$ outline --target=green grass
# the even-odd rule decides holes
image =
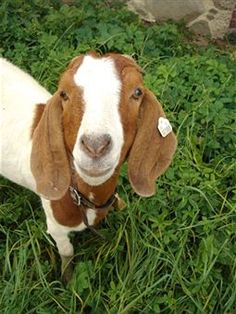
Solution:
[[[132,55],[144,69],[146,85],[152,89],[161,102],[178,136],[178,148],[172,167],[157,181],[157,195],[148,199],[139,198],[131,189],[123,167],[118,191],[127,202],[126,210],[111,212],[99,229],[108,238],[107,242],[88,231],[71,236],[76,252],[75,274],[71,283],[66,287],[60,282],[60,262],[57,250],[46,231],[44,214],[37,196],[1,178],[0,189],[0,312],[5,314],[24,313],[56,314],[63,313],[125,314],[184,313],[236,313],[236,120],[236,50],[220,50],[216,46],[200,47],[194,46],[188,38],[192,38],[183,27],[169,23],[161,25],[146,25],[115,1],[76,1],[73,6],[62,6],[60,1],[36,1],[2,0],[0,10],[0,53],[17,65],[26,70],[52,92],[56,89],[58,77],[72,57],[92,49],[102,53],[114,51]]]

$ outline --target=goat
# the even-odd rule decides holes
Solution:
[[[55,241],[62,261],[62,268],[65,270],[69,260],[73,258],[74,250],[68,236],[70,231],[80,231],[97,223],[106,216],[116,200],[116,188],[119,174],[122,163],[127,160],[129,181],[134,191],[141,196],[147,197],[155,194],[155,180],[169,167],[176,148],[176,138],[160,104],[151,91],[144,86],[142,70],[132,58],[124,55],[112,53],[101,56],[93,52],[73,58],[60,79],[57,91],[52,95],[27,74],[4,59],[1,59],[1,78],[2,82],[1,99],[1,137],[0,173],[5,177],[31,190],[40,196],[46,217],[48,232]]]

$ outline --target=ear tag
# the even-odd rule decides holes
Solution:
[[[164,118],[165,117],[160,117],[158,121],[158,126],[157,126],[160,133],[162,137],[165,137],[172,132],[172,127],[168,119]]]

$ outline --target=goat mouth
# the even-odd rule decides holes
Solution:
[[[87,176],[92,177],[102,177],[108,174],[112,169],[112,167],[106,168],[105,170],[95,169],[86,169],[80,166],[78,166],[78,167],[82,173],[83,173]]]

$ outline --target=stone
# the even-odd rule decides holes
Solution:
[[[172,20],[176,21],[183,20],[192,31],[198,34],[205,35],[209,35],[213,38],[222,38],[229,32],[235,32],[236,26],[236,0],[123,0],[128,2],[128,7],[133,11],[137,13],[145,20],[150,22]]]
[[[233,9],[235,4],[235,0],[213,0],[213,2],[216,8],[218,8],[222,10],[231,10]]]
[[[142,18],[149,21],[163,21],[171,19],[177,21],[182,20],[189,21],[199,16],[205,11],[205,7],[202,1],[196,0],[174,0],[176,1],[170,0],[128,0],[128,7],[132,10],[141,15]]]
[[[210,36],[212,35],[211,30],[209,23],[209,21],[205,18],[200,18],[193,21],[193,22],[188,25],[189,29],[195,33],[198,34],[210,35]]]
[[[218,10],[216,8],[212,8],[209,10],[209,14],[210,13],[214,15],[218,13]]]
[[[231,17],[231,11],[221,10],[223,11],[219,11],[219,13],[215,16],[214,20],[210,21],[210,25],[211,29],[212,38],[223,38],[227,32],[228,31]]]
[[[131,0],[130,2],[129,0],[127,4],[129,9],[135,13],[139,14],[143,20],[150,22],[155,22],[156,20],[154,16],[152,14],[150,10],[150,8],[145,5],[145,1],[138,0],[136,1]]]

